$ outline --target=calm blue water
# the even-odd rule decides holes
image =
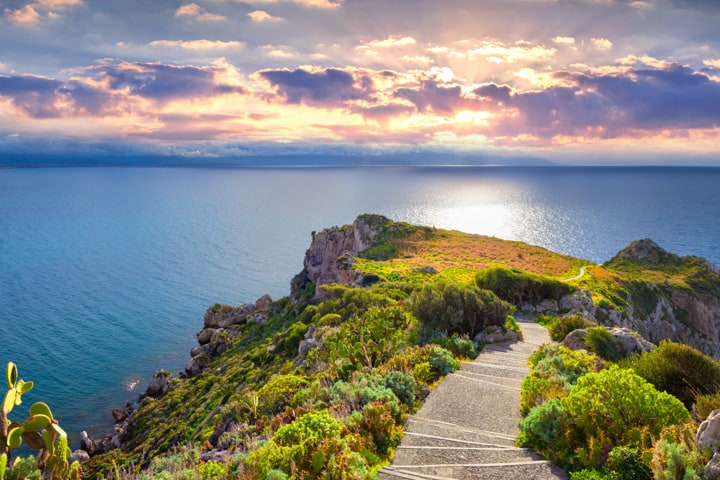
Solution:
[[[269,292],[274,298],[289,294],[289,281],[301,268],[311,231],[352,222],[361,213],[381,213],[398,220],[520,240],[598,262],[606,261],[632,240],[649,236],[671,252],[703,256],[720,264],[720,169],[437,168],[331,169],[231,169],[71,168],[0,170],[0,328],[3,344],[0,366],[13,359],[18,365],[23,379],[36,381],[36,389],[26,397],[27,405],[43,399],[49,403],[67,430],[74,434],[93,425],[107,425],[110,409],[136,397],[151,373],[162,367],[176,372],[184,367],[206,308],[215,301],[239,305]]]

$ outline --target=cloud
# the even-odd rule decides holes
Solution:
[[[287,3],[291,3],[299,5],[305,7],[309,8],[332,9],[338,8],[342,6],[342,0],[255,0],[248,3],[257,4],[274,4],[280,1]]]
[[[434,81],[430,80],[421,83],[420,87],[414,88],[399,88],[395,93],[396,97],[410,101],[416,107],[419,112],[432,112],[443,115],[452,115],[455,111],[467,108],[472,101],[464,97],[460,86],[447,86],[441,85]]]
[[[216,41],[204,39],[187,41],[177,40],[156,40],[149,43],[148,45],[154,47],[163,47],[178,48],[195,51],[212,50],[222,50],[240,48],[244,46],[244,42],[234,41]]]
[[[186,4],[178,8],[175,13],[175,17],[187,17],[205,22],[216,22],[226,20],[226,17],[210,13],[206,11],[196,3],[189,3],[191,4]]]
[[[591,43],[596,50],[603,52],[609,52],[613,47],[613,43],[609,40],[605,38],[592,38]]]
[[[299,68],[295,70],[265,70],[259,72],[259,76],[268,82],[274,87],[276,92],[287,104],[305,104],[319,106],[337,107],[350,100],[367,99],[371,80],[367,77],[355,78],[352,74],[342,70],[332,68],[315,70]]]
[[[570,46],[575,45],[576,41],[574,37],[564,36],[557,36],[552,39],[554,43],[558,44],[559,45],[565,45]]]
[[[41,11],[46,11],[46,18],[53,20],[59,18],[59,14],[50,10],[55,9],[63,10],[83,4],[83,0],[38,0],[37,2],[29,3],[18,9],[5,9],[4,12],[6,18],[12,23],[23,26],[29,26],[40,22],[43,18]]]
[[[0,76],[0,97],[10,98],[13,105],[22,113],[33,118],[54,118],[60,116],[60,111],[57,105],[56,91],[64,85],[61,81],[45,77],[25,75],[20,76]]]
[[[32,4],[28,4],[21,8],[16,10],[6,9],[4,10],[5,16],[11,23],[22,25],[31,25],[36,23],[41,20],[41,16]]]
[[[276,22],[283,21],[283,18],[273,16],[266,12],[262,10],[256,10],[248,13],[247,15],[252,21],[257,23],[270,22]]]

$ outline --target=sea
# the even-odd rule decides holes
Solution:
[[[23,379],[36,382],[22,407],[45,400],[75,443],[81,429],[99,436],[110,430],[111,410],[136,400],[156,370],[183,371],[208,307],[216,302],[236,305],[253,301],[267,292],[275,299],[289,294],[290,279],[299,272],[313,231],[352,222],[360,213],[377,213],[402,221],[527,242],[601,264],[635,239],[650,238],[669,251],[683,255],[698,255],[720,264],[720,168],[540,167],[187,168],[85,167],[81,168],[1,168],[0,172],[0,366],[14,360]],[[19,408],[10,418],[22,418],[26,410]]]

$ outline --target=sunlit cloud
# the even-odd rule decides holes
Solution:
[[[256,10],[251,12],[246,15],[254,22],[260,23],[265,22],[276,22],[283,21],[282,17],[277,17],[273,16],[266,12],[262,10]]]
[[[196,3],[189,3],[191,4],[186,4],[178,8],[175,13],[175,17],[186,17],[205,22],[216,22],[226,20],[225,16],[210,13],[206,11]]]
[[[341,0],[254,0],[249,3],[256,4],[273,4],[281,2],[288,3],[292,3],[306,7],[310,8],[333,9],[338,8],[342,6]]]
[[[592,38],[591,41],[592,44],[595,49],[602,52],[609,52],[613,47],[613,43],[609,40],[605,38]]]
[[[28,4],[21,8],[16,10],[6,9],[4,10],[5,18],[12,23],[20,25],[31,25],[37,23],[41,18],[41,16],[32,4]]]
[[[562,36],[557,36],[552,39],[554,43],[558,44],[559,45],[565,45],[570,46],[575,45],[576,41],[574,37]]]

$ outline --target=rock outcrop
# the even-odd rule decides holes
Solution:
[[[292,280],[291,286],[292,296],[304,291],[308,284],[315,283],[315,289],[314,298],[319,299],[324,298],[325,293],[321,287],[325,285],[338,284],[349,285],[362,283],[363,278],[362,274],[353,269],[354,259],[372,245],[376,237],[382,230],[384,225],[393,223],[382,215],[361,215],[352,224],[339,227],[333,227],[313,234],[310,248],[306,251],[303,270]]]
[[[634,354],[649,351],[655,348],[655,345],[645,339],[635,332],[623,327],[615,327],[607,329],[612,337],[620,355],[624,357],[628,357]],[[562,345],[572,350],[587,350],[587,346],[585,341],[588,331],[584,329],[579,329],[570,332],[562,342]]]

